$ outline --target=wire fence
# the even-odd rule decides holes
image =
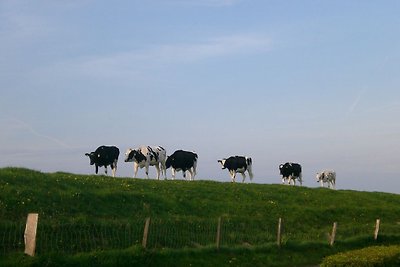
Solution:
[[[151,218],[148,230],[145,247],[153,249],[168,248],[198,248],[208,246],[223,246],[227,247],[242,246],[254,246],[277,242],[277,224],[273,225],[254,220],[233,219],[222,218],[219,224],[217,219],[163,219]],[[145,218],[122,223],[118,222],[109,222],[89,223],[83,222],[55,223],[44,220],[39,221],[36,239],[36,253],[41,254],[54,252],[61,253],[74,253],[113,249],[124,249],[136,245],[142,245],[145,233]],[[24,240],[25,222],[0,223],[0,254],[5,254],[24,251]],[[284,224],[281,239],[283,244],[288,241],[327,241],[332,225],[305,230],[295,225]],[[364,224],[360,227],[339,227],[337,238],[345,239],[351,237],[372,235],[374,231],[374,222]],[[381,231],[389,233],[398,232],[399,226],[395,229],[388,226],[381,227]]]

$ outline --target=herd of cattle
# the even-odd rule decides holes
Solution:
[[[125,154],[125,162],[133,162],[134,168],[134,177],[135,179],[139,168],[145,168],[146,177],[148,178],[149,170],[149,166],[155,166],[157,173],[157,179],[160,179],[160,175],[167,179],[166,170],[172,168],[172,179],[175,179],[176,171],[182,171],[185,179],[187,170],[190,175],[189,180],[194,180],[196,173],[198,155],[194,152],[179,150],[175,151],[172,155],[167,156],[166,151],[162,146],[140,146],[139,148],[133,149],[128,149]],[[95,165],[95,173],[98,174],[98,167],[105,167],[105,172],[107,175],[107,167],[111,166],[113,178],[116,172],[118,159],[120,152],[118,148],[114,146],[100,146],[93,152],[84,154],[90,158],[90,165]],[[228,169],[232,182],[235,182],[236,174],[239,173],[243,176],[242,182],[244,182],[246,177],[245,172],[247,171],[251,181],[253,177],[252,168],[252,160],[250,157],[238,156],[231,156],[231,157],[218,160],[223,169]],[[300,164],[288,162],[287,163],[279,165],[279,169],[283,184],[296,185],[297,180],[302,186],[302,168]],[[316,178],[322,187],[327,183],[329,188],[335,189],[336,177],[335,171],[325,170],[316,174]]]

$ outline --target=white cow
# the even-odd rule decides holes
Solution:
[[[166,180],[166,168],[165,164],[166,160],[166,151],[163,147],[159,146],[141,146],[136,149],[128,149],[125,154],[125,162],[134,162],[134,178],[136,178],[137,172],[139,167],[141,168],[145,167],[146,177],[149,178],[148,176],[149,170],[149,166],[155,166],[157,173],[157,178],[159,181],[160,175],[160,168],[161,170],[161,175],[163,175]]]
[[[327,183],[329,188],[335,189],[336,179],[336,172],[331,170],[324,170],[316,175],[317,182],[320,182],[321,187],[324,187],[324,183]]]

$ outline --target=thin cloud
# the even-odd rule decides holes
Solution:
[[[43,134],[39,132],[35,129],[29,124],[21,120],[14,118],[8,118],[6,122],[2,125],[4,125],[3,130],[7,130],[13,132],[19,132],[24,131],[29,133],[34,136],[39,138],[44,139],[58,145],[59,147],[66,148],[70,148],[72,147],[59,139],[55,137]]]
[[[194,61],[225,56],[233,56],[237,54],[251,54],[269,51],[271,48],[271,41],[268,37],[253,35],[235,35],[231,36],[224,36],[196,43],[172,44],[167,44],[155,46],[151,46],[145,50],[125,52],[103,57],[94,58],[93,64],[103,63],[107,65],[118,65],[122,63],[124,67],[128,62],[142,61],[159,62],[170,62],[170,63]]]
[[[365,92],[365,90],[363,90],[359,92],[357,96],[352,103],[349,108],[347,114],[349,115],[353,113],[354,113],[354,112],[358,106]]]
[[[61,75],[64,77],[76,76],[91,77],[100,77],[115,78],[122,80],[142,79],[150,69],[155,69],[162,68],[173,65],[188,64],[199,61],[240,55],[265,53],[271,50],[272,46],[272,40],[265,36],[253,34],[255,35],[235,35],[218,37],[194,43],[184,43],[153,45],[143,49],[129,51],[91,57],[84,57],[58,63],[40,70],[32,74],[32,77],[53,77]]]

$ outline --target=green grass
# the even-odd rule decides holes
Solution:
[[[27,214],[31,212],[39,212],[39,230],[57,235],[57,231],[43,230],[70,227],[66,232],[83,240],[81,245],[72,244],[69,236],[62,237],[64,243],[51,246],[69,247],[71,251],[61,257],[54,250],[47,254],[45,249],[39,250],[39,256],[34,259],[27,259],[18,253],[12,257],[21,260],[21,264],[11,261],[15,265],[43,265],[41,261],[62,261],[62,265],[68,265],[68,261],[80,265],[94,261],[95,257],[109,257],[111,262],[126,258],[128,262],[139,260],[155,267],[159,259],[165,264],[172,258],[177,265],[187,266],[191,259],[193,266],[206,266],[212,261],[240,266],[246,263],[263,266],[262,262],[268,262],[268,266],[286,266],[318,263],[325,256],[335,252],[374,244],[372,238],[376,219],[381,218],[381,230],[378,242],[400,244],[400,195],[376,192],[364,192],[259,184],[224,183],[209,181],[163,181],[61,173],[46,173],[20,168],[2,168],[0,172],[0,228],[25,222]],[[144,250],[136,248],[141,244],[142,226],[146,217],[151,217],[153,228],[160,232],[157,241],[151,231],[149,237],[150,247],[156,249]],[[275,245],[277,220],[281,217],[284,222],[283,247],[279,250]],[[222,228],[221,251],[215,252],[214,244],[217,220],[222,217]],[[334,248],[327,246],[327,235],[331,230],[332,222],[338,222],[337,240]],[[109,232],[120,245],[101,242],[101,235]],[[9,253],[0,249],[0,263],[6,263]],[[193,237],[195,231],[205,232],[204,237]],[[82,232],[74,232],[84,228],[93,229]],[[122,229],[123,234],[111,229]],[[132,237],[126,241],[126,232]],[[92,245],[86,245],[85,239],[89,240]],[[80,250],[86,253],[74,254]],[[282,252],[286,257],[279,258]],[[166,240],[160,241],[164,235]],[[102,259],[105,266],[107,261]]]
[[[321,265],[321,266],[326,267],[337,267],[341,266],[346,267],[361,267],[394,266],[400,266],[400,246],[373,246],[357,250],[355,250],[339,253],[325,258]]]

